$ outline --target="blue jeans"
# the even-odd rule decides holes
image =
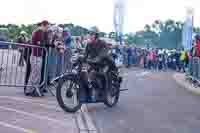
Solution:
[[[133,59],[131,55],[129,55],[128,58],[128,65],[132,65],[132,61]]]
[[[56,69],[57,67],[56,72],[56,77],[62,75],[64,72],[63,68],[64,64],[64,55],[59,53],[57,53],[57,60],[56,67],[57,65]]]

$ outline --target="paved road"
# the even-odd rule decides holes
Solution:
[[[194,96],[176,83],[172,78],[173,72],[150,72],[135,68],[130,70],[123,70],[123,74],[127,77],[124,81],[123,88],[128,88],[129,90],[121,94],[119,105],[113,108],[108,108],[101,104],[88,105],[88,111],[93,121],[100,133],[199,133],[200,129],[200,96]],[[78,129],[80,126],[77,121],[77,114],[72,114],[64,113],[57,104],[55,97],[33,98],[23,97],[23,88],[16,88],[0,87],[0,131],[7,133],[58,133],[79,133]]]
[[[0,87],[0,132],[3,133],[79,133],[79,129],[77,121],[77,116],[79,116],[79,113],[73,114],[66,113],[59,107],[55,98],[55,97],[50,96],[46,95],[46,96],[42,98],[38,98],[26,97],[23,94],[23,90],[22,88],[18,88]]]
[[[100,133],[200,133],[200,96],[195,96],[190,93],[176,83],[172,77],[173,72],[147,72],[143,70],[138,69],[134,69],[130,72],[124,71],[127,79],[128,77],[128,82],[125,83],[129,90],[127,92],[123,92],[121,95],[119,104],[114,108],[106,108],[103,104],[93,105],[88,105],[88,110],[92,118]]]

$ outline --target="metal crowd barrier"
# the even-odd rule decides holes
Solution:
[[[39,89],[41,87],[45,85],[46,85],[46,76],[45,76],[47,72],[47,61],[48,55],[47,48],[26,44],[14,43],[8,42],[4,42],[0,41],[0,86],[15,87],[31,87],[35,88],[39,95],[41,95]],[[35,72],[33,67],[31,63],[34,63],[34,66],[42,66],[39,63],[37,58],[31,58],[34,56],[41,57],[43,66],[43,73],[41,68],[40,70],[39,68],[40,78],[40,83],[35,84],[32,82],[30,82],[31,73]]]
[[[43,47],[27,44],[4,42],[0,41],[0,86],[15,87],[31,87],[35,88],[39,95],[41,95],[39,89],[44,87],[53,95],[54,95],[50,88],[48,86],[47,88],[49,82],[53,81],[59,77],[63,74],[71,71],[72,69],[72,64],[74,60],[76,60],[79,55],[84,53],[84,49],[74,49],[68,48],[63,52],[65,53],[59,53],[58,49],[53,48],[49,48]],[[31,75],[35,73],[35,77],[40,76],[40,82],[34,83],[31,80]],[[35,71],[35,68],[37,68],[40,70]],[[40,57],[38,58],[32,58],[34,57]],[[123,61],[125,59],[121,59],[123,63]],[[124,57],[119,57],[122,58]]]
[[[49,49],[48,64],[48,75],[50,80],[60,76],[65,73],[71,72],[72,68],[72,65],[75,60],[79,57],[79,55],[84,53],[84,49],[78,49],[78,50],[76,49],[66,48],[64,52],[65,53],[61,53],[57,50],[53,48],[51,48]]]
[[[200,83],[200,58],[198,57],[194,57],[190,60],[189,67],[189,71],[187,75],[189,78],[190,79],[194,81],[198,81],[196,82]]]

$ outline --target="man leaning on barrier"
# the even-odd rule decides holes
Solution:
[[[36,47],[32,48],[31,63],[32,69],[30,79],[29,81],[31,85],[33,85],[39,87],[44,80],[45,63],[46,59],[45,60],[46,54],[43,48],[39,48],[42,47],[48,47],[48,30],[49,22],[45,20],[38,24],[38,28],[32,33],[32,45],[39,46],[41,47]],[[28,87],[26,91],[25,92],[26,95],[35,96],[40,96],[40,94],[43,95],[42,88],[38,89],[37,89],[34,87]],[[39,91],[41,92],[38,92]]]

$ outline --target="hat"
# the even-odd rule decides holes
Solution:
[[[38,23],[37,25],[39,26],[44,25],[49,25],[50,24],[47,20],[43,20],[43,21]]]
[[[94,26],[90,28],[89,31],[89,32],[94,33],[99,33],[99,29],[95,26]]]

